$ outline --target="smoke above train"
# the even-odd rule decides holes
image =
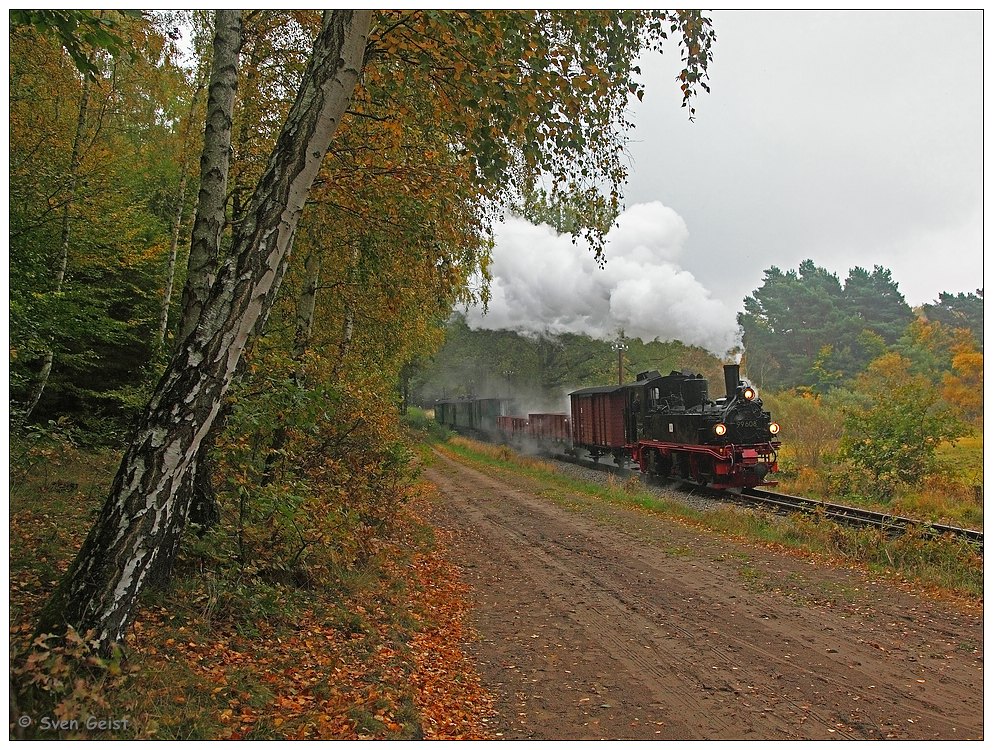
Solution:
[[[613,339],[622,328],[626,336],[659,341],[677,340],[702,347],[721,357],[738,342],[735,311],[716,298],[690,273],[679,266],[689,234],[684,220],[672,209],[654,201],[633,206],[620,215],[616,227],[606,235],[606,265],[601,269],[584,243],[557,233],[549,225],[534,225],[518,217],[510,217],[496,228],[492,267],[491,298],[486,312],[475,306],[466,309],[466,323],[475,328],[515,330],[524,333],[579,333],[602,339]]]

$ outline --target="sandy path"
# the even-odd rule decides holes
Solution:
[[[473,591],[478,642],[471,645],[486,685],[497,695],[501,736],[510,739],[878,739],[972,739],[983,736],[983,634],[981,609],[928,600],[861,573],[734,542],[647,513],[559,493],[555,500],[527,479],[490,476],[440,455],[427,476],[440,490],[433,521],[451,534],[447,547]]]

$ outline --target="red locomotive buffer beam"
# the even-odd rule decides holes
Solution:
[[[629,447],[632,459],[638,463],[641,471],[665,477],[674,477],[706,484],[716,489],[776,485],[776,481],[766,481],[765,476],[778,470],[776,449],[781,445],[777,442],[745,446],[727,445],[719,446],[675,444],[658,441],[643,440]]]

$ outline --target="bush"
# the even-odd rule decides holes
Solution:
[[[430,415],[426,410],[411,406],[403,417],[403,422],[410,428],[422,434],[422,438],[431,442],[443,442],[448,440],[452,433],[433,418],[433,411]]]
[[[901,484],[916,484],[936,469],[936,449],[941,442],[965,435],[965,427],[940,400],[938,394],[926,377],[910,373],[911,362],[898,354],[890,353],[874,361],[858,380],[859,389],[868,399],[864,406],[850,408],[846,413],[840,456],[865,476],[864,481],[874,494],[885,499],[890,499]]]
[[[411,451],[406,447],[395,406],[375,383],[314,384],[304,390],[291,381],[266,374],[246,381],[239,389],[252,391],[251,399],[234,394],[225,429],[215,448],[222,522],[201,541],[188,539],[188,549],[201,559],[210,559],[222,577],[251,575],[275,585],[308,587],[333,584],[339,573],[360,565],[376,552],[377,540],[387,532],[400,507],[408,500],[417,468]]]

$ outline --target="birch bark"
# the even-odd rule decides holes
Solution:
[[[372,11],[324,11],[323,22],[297,96],[263,174],[234,233],[231,256],[221,264],[196,325],[180,343],[135,430],[100,515],[78,555],[42,613],[39,630],[59,632],[68,624],[83,632],[92,630],[104,650],[121,639],[133,616],[134,606],[176,515],[187,512],[177,490],[219,410],[249,336],[282,273],[290,243],[321,161],[341,120],[360,73]]]
[[[352,297],[361,256],[361,245],[357,241],[353,248],[352,259],[352,264],[349,270],[349,292],[345,300],[345,315],[342,330],[342,337],[340,342],[337,360],[332,371],[334,375],[338,375],[351,346],[354,330],[354,315],[355,303]]]
[[[209,83],[204,142],[200,163],[200,182],[196,214],[192,230],[187,279],[182,296],[182,315],[176,342],[183,342],[197,324],[211,290],[219,259],[221,235],[225,225],[225,211],[231,154],[231,135],[234,104],[237,88],[239,52],[242,39],[242,19],[240,10],[218,10],[215,14],[215,29],[211,75]]]
[[[198,102],[205,83],[201,76],[192,98],[187,121],[185,124],[182,141],[183,154],[181,159],[180,182],[177,191],[177,205],[172,228],[170,248],[160,312],[158,340],[159,350],[164,351],[169,322],[169,313],[174,285],[180,233],[182,227],[189,172],[189,149],[191,125],[196,113]]]
[[[293,358],[298,364],[298,369],[296,375],[298,381],[302,379],[302,360],[310,344],[312,330],[314,318],[321,266],[321,259],[316,250],[312,250],[306,257],[304,265],[306,273],[304,287],[298,300],[295,325]]]
[[[233,113],[238,81],[239,54],[242,44],[243,22],[241,10],[216,10],[214,18],[214,33],[203,146],[200,162],[200,182],[191,240],[177,341],[182,342],[196,327],[216,274],[221,251],[221,238],[225,226],[228,180],[232,150]],[[164,541],[149,576],[151,584],[164,585],[169,579],[188,516],[205,526],[212,526],[220,517],[212,485],[212,475],[206,455],[214,441],[215,430],[210,432],[187,469],[180,485],[178,503],[181,512],[174,514],[164,534]]]

